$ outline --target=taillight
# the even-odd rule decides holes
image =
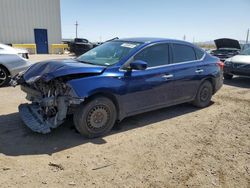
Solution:
[[[217,64],[220,68],[222,71],[224,67],[224,63],[220,61],[218,61]]]

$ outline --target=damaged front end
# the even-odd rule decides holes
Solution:
[[[75,89],[68,83],[72,80],[101,74],[105,70],[104,66],[91,65],[80,62],[75,59],[66,59],[64,60],[52,60],[36,63],[24,72],[20,73],[13,78],[11,82],[12,86],[20,85],[22,90],[27,94],[27,99],[32,103],[22,104],[19,107],[20,115],[25,124],[35,132],[44,133],[49,133],[53,127],[55,128],[62,124],[65,120],[67,115],[73,113],[75,108],[85,100],[75,93]]]
[[[19,112],[24,123],[33,131],[45,134],[50,132],[52,128],[55,128],[62,124],[65,121],[66,117],[75,106],[80,104],[83,100],[76,97],[73,90],[66,83],[64,79],[60,78],[54,79],[47,82],[41,78],[37,78],[33,80],[29,80],[25,81],[21,75],[14,83],[21,85],[21,90],[27,94],[26,99],[32,103],[21,104],[19,107]]]

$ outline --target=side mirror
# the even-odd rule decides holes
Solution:
[[[137,60],[133,61],[131,64],[130,62],[130,66],[131,70],[145,70],[147,67],[147,63],[141,60]]]

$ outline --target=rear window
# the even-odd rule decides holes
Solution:
[[[204,55],[204,51],[200,50],[202,49],[195,48],[195,52],[196,54],[197,60],[200,60]]]
[[[173,44],[173,63],[177,63],[182,62],[192,61],[196,60],[196,56],[195,52],[193,48],[189,46],[180,44]]]

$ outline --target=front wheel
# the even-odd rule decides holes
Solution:
[[[202,108],[207,107],[210,103],[212,96],[213,92],[213,88],[211,82],[207,81],[206,81],[204,82],[203,82],[200,86],[195,99],[193,102],[193,105],[197,107]]]
[[[84,136],[88,138],[92,138],[99,137],[104,135],[110,131],[114,125],[117,117],[117,113],[116,108],[113,102],[109,99],[105,97],[95,97],[95,98],[91,100],[84,104],[80,105],[78,109],[74,115],[74,123],[77,130]]]

